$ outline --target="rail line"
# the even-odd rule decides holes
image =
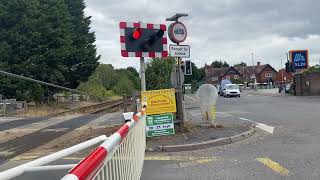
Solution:
[[[79,108],[55,114],[47,117],[50,118],[57,116],[74,112],[83,112],[88,113],[82,116],[70,119],[66,121],[53,125],[40,129],[32,133],[19,137],[15,139],[0,143],[0,152],[8,152],[8,154],[0,154],[0,165],[8,161],[8,160],[46,143],[50,141],[60,137],[69,132],[73,130],[89,123],[94,120],[103,115],[102,111],[113,108],[121,106],[123,104],[123,100],[122,99],[118,100],[114,100],[92,105]],[[31,121],[16,120],[20,122],[17,126],[21,126],[44,120],[47,118],[38,118]],[[62,127],[66,131],[46,131],[49,129],[61,129]],[[10,129],[15,128],[15,126],[9,127],[6,127]],[[20,123],[24,121],[26,123]]]

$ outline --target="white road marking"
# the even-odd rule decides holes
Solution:
[[[274,127],[266,125],[266,124],[261,123],[245,118],[239,118],[239,119],[255,123],[257,125],[255,126],[271,134],[273,134],[274,128]]]
[[[187,95],[184,96],[194,101],[196,101],[198,100]]]

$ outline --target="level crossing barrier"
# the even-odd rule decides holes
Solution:
[[[51,171],[65,169],[72,169],[61,180],[87,180],[91,179],[98,180],[136,180],[140,179],[143,167],[146,144],[145,125],[146,121],[145,108],[144,108],[134,115],[132,119],[124,124],[117,132],[108,137],[104,135],[97,137],[79,144],[41,158],[35,160],[0,173],[0,180],[12,179],[26,172]],[[65,157],[93,146],[101,142],[103,143],[81,161],[77,164],[51,165],[45,165]]]

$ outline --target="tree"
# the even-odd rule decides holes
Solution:
[[[247,65],[246,63],[242,61],[243,62],[233,65],[236,67],[248,66]]]
[[[98,99],[102,100],[111,96],[126,94],[131,95],[132,91],[140,89],[140,79],[135,69],[130,67],[126,69],[114,69],[113,65],[107,64],[99,64],[99,65],[89,78],[87,82],[81,82],[77,89],[82,90],[80,91],[90,92],[91,95],[95,95]]]
[[[212,66],[215,68],[230,67],[230,66],[226,61],[222,62],[220,59],[220,61],[216,60],[215,61],[211,63],[211,67]]]
[[[192,69],[192,75],[186,75],[185,78],[185,82],[183,83],[189,84],[193,82],[191,81],[202,82],[204,81],[205,73],[204,68],[199,68],[192,62],[191,61]]]
[[[175,62],[175,60],[172,56],[167,58],[155,58],[150,61],[146,66],[146,86],[147,90],[152,90],[170,88],[172,87],[170,79],[171,74],[173,66]]]
[[[83,1],[79,0],[45,0],[10,0],[10,1],[0,1],[0,50],[1,54],[0,59],[0,68],[5,71],[43,81],[64,86],[75,88],[81,81],[86,80],[96,67],[99,56],[96,58],[96,50],[94,44],[94,34],[89,31],[90,18],[84,17],[83,11],[85,7]],[[0,92],[9,97],[17,97],[18,93],[22,94],[27,93],[28,89],[20,87],[26,87],[29,83],[0,76]],[[37,88],[37,86],[31,86]]]
[[[95,37],[94,32],[90,32],[91,16],[85,18],[84,10],[86,6],[85,5],[84,0],[65,0],[68,7],[68,10],[71,16],[72,29],[71,34],[72,44],[72,48],[69,57],[66,62],[67,68],[68,66],[68,71],[65,72],[65,76],[67,77],[66,86],[69,86],[71,88],[76,88],[81,81],[86,81],[87,79],[95,69],[98,65],[98,61],[101,55],[97,56],[95,43]]]

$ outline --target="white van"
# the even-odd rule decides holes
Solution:
[[[236,84],[226,84],[223,88],[223,96],[226,97],[230,97],[234,96],[236,97],[240,97],[241,92],[240,91],[239,86]]]

